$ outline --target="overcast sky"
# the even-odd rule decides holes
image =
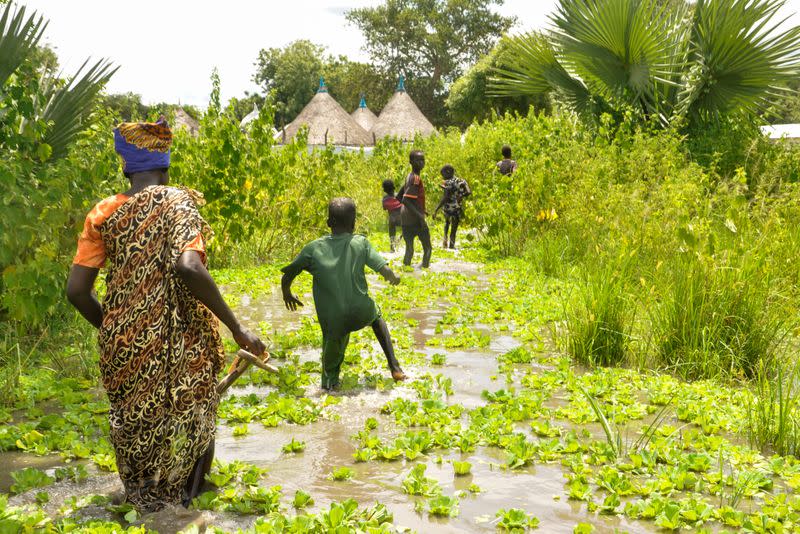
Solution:
[[[263,48],[281,47],[297,39],[307,39],[326,46],[329,53],[346,55],[353,59],[368,59],[361,49],[363,39],[361,33],[345,21],[344,12],[350,8],[381,4],[380,0],[226,0],[222,1],[172,0],[138,0],[134,2],[122,2],[118,0],[28,0],[20,3],[41,13],[50,21],[44,39],[55,48],[65,72],[69,74],[87,58],[107,57],[121,67],[108,86],[108,92],[132,92],[141,94],[146,104],[164,101],[205,106],[210,90],[210,73],[215,66],[220,70],[223,100],[257,89],[251,80],[258,51]],[[518,17],[517,31],[541,28],[546,25],[556,0],[507,0],[500,12]],[[800,9],[800,0],[788,0],[785,9],[787,17]],[[794,17],[794,24],[800,23],[800,18]]]

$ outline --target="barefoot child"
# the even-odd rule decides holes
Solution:
[[[441,174],[444,180],[441,186],[443,190],[443,196],[434,213],[434,218],[440,209],[444,210],[445,222],[443,244],[443,248],[448,248],[448,231],[449,233],[449,248],[454,250],[455,246],[456,235],[459,224],[464,215],[463,204],[463,199],[471,195],[471,189],[465,180],[456,176],[454,168],[450,165],[444,165],[441,170]]]
[[[390,251],[395,253],[396,241],[396,231],[398,226],[401,226],[401,211],[402,205],[395,195],[395,185],[392,179],[385,179],[382,185],[385,195],[382,201],[383,209],[387,211],[388,217],[388,230],[390,242]]]
[[[353,234],[357,208],[351,198],[335,198],[329,203],[327,224],[331,229],[331,234],[313,241],[304,247],[292,263],[282,269],[283,275],[281,284],[284,303],[291,312],[303,305],[291,291],[291,283],[304,269],[313,276],[313,293],[316,312],[323,336],[322,345],[322,388],[331,389],[339,385],[339,374],[351,333],[370,325],[385,354],[393,379],[399,381],[406,378],[395,356],[390,334],[377,306],[369,295],[364,270],[365,265],[381,274],[390,284],[397,285],[400,280],[387,265],[386,260],[379,255],[364,236]]]

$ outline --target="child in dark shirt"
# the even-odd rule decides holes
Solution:
[[[290,265],[284,267],[281,284],[284,302],[288,310],[294,311],[303,304],[291,291],[291,283],[304,269],[313,276],[313,294],[316,313],[322,332],[322,388],[331,389],[338,386],[340,369],[351,333],[370,325],[386,356],[392,377],[396,381],[406,380],[406,376],[397,361],[388,328],[377,306],[369,294],[364,271],[365,265],[379,273],[392,285],[398,284],[400,280],[364,236],[353,234],[357,208],[351,198],[335,198],[329,203],[327,224],[331,229],[331,233],[306,245]]]
[[[435,217],[440,209],[444,211],[445,221],[443,244],[444,249],[448,247],[448,231],[449,233],[449,249],[455,249],[456,234],[459,224],[464,215],[463,203],[463,199],[471,195],[471,190],[467,182],[463,179],[456,176],[454,168],[450,165],[445,165],[441,170],[441,174],[444,180],[441,186],[443,190],[443,196],[434,213]]]
[[[396,235],[397,227],[401,225],[401,211],[402,205],[395,195],[395,184],[390,178],[383,181],[382,187],[385,194],[382,201],[383,209],[387,211],[388,219],[388,231],[390,242],[390,251],[395,253],[397,240]]]

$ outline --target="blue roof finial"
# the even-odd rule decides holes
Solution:
[[[317,93],[327,93],[328,91],[327,87],[325,84],[324,77],[321,76],[320,79],[319,83],[319,87]]]
[[[398,83],[396,89],[397,92],[405,92],[405,78],[403,74],[402,73],[399,77]]]
[[[363,108],[361,109],[367,108],[365,97],[362,93],[360,101],[359,108]]]

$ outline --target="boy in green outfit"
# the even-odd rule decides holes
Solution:
[[[291,312],[304,305],[291,291],[291,283],[304,269],[313,276],[313,296],[319,323],[323,334],[322,349],[322,388],[331,389],[339,385],[339,372],[349,340],[350,333],[370,325],[385,354],[393,379],[399,381],[407,379],[396,358],[386,322],[381,318],[380,310],[369,295],[364,270],[366,265],[380,274],[392,285],[398,285],[400,280],[364,236],[353,234],[356,216],[356,206],[351,198],[335,198],[329,203],[327,224],[331,229],[331,234],[313,241],[305,246],[292,263],[282,269],[283,275],[281,283],[284,303]]]

